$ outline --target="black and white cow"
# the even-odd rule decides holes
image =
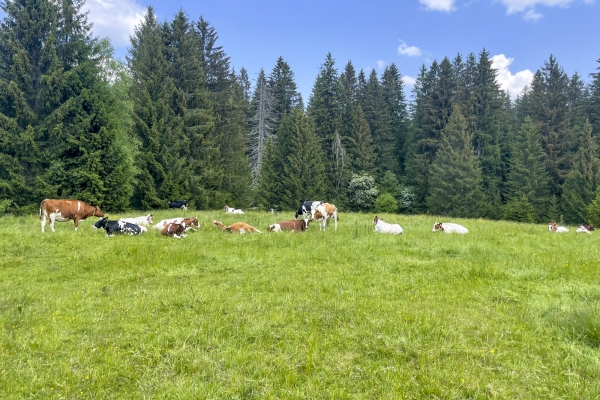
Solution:
[[[305,221],[308,226],[308,222],[312,220],[314,215],[314,211],[318,205],[322,203],[322,201],[306,201],[301,204],[301,205],[297,212],[296,211],[295,217],[297,220],[300,215],[303,215]]]
[[[188,210],[187,209],[188,200],[181,200],[177,201],[171,201],[167,202],[169,209],[174,208],[180,208],[184,210]]]
[[[105,217],[96,222],[93,226],[96,229],[105,228],[107,236],[113,236],[114,233],[121,233],[131,235],[135,235],[140,234],[146,230],[146,228],[135,224],[122,221],[110,221]]]

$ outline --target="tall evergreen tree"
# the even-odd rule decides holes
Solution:
[[[277,121],[280,121],[295,108],[303,108],[303,103],[301,95],[297,90],[297,86],[295,82],[295,76],[288,63],[281,57],[279,57],[275,66],[269,76],[267,82],[274,99],[274,116]]]
[[[287,208],[292,209],[297,205],[298,199],[309,199],[322,198],[325,194],[324,190],[326,186],[325,169],[323,162],[323,154],[319,140],[315,133],[315,129],[311,118],[305,115],[302,110],[296,109],[286,117],[280,129],[289,131],[282,134],[290,138],[290,151],[285,161],[283,168],[282,184],[283,192],[282,205]]]
[[[589,117],[589,121],[592,125],[593,132],[593,136],[600,139],[600,59],[598,59],[597,62],[599,64],[596,70],[597,72],[590,74],[592,80],[589,84],[589,102],[587,114]]]
[[[384,101],[390,114],[390,124],[391,136],[394,142],[394,152],[395,164],[398,168],[397,173],[401,172],[404,168],[404,149],[407,133],[406,125],[408,118],[406,99],[404,92],[404,84],[401,73],[393,62],[390,66],[386,67],[381,78],[381,83],[383,90],[383,95]]]
[[[479,217],[482,198],[482,178],[481,167],[472,146],[472,135],[467,130],[466,121],[459,107],[455,106],[448,122],[442,133],[439,149],[431,166],[430,187],[430,194],[427,200],[430,212],[440,215],[446,215],[460,217]]]
[[[349,156],[351,160],[352,172],[356,174],[367,174],[371,175],[374,169],[375,157],[375,152],[369,126],[365,118],[361,106],[357,105],[352,128],[353,135],[349,138],[350,143],[349,150]]]
[[[45,1],[19,0],[2,3],[1,8],[6,14],[0,27],[0,103],[0,198],[10,198],[15,209],[38,203],[42,197],[75,197],[115,209],[122,208],[122,202],[112,200],[111,190],[126,195],[130,189],[130,174],[125,173],[127,160],[104,156],[110,151],[121,151],[123,140],[118,130],[123,126],[116,118],[124,114],[115,111],[122,104],[104,77],[100,64],[102,47],[92,37],[86,14],[81,11],[84,2],[77,0]]]
[[[281,176],[276,169],[275,146],[272,139],[268,139],[266,143],[258,177],[258,181],[255,194],[255,203],[266,209],[274,208],[278,208],[282,199],[281,192],[280,178]]]
[[[592,127],[587,119],[582,126],[578,128],[579,141],[579,148],[574,158],[573,165],[566,178],[562,199],[563,211],[565,222],[579,224],[588,222],[587,206],[594,200],[597,187],[600,183],[600,160],[597,153],[598,147],[595,140],[592,136]]]
[[[545,220],[550,202],[549,184],[550,180],[544,165],[544,153],[538,131],[535,125],[529,117],[526,117],[520,129],[517,133],[513,144],[507,183],[507,199],[509,204],[521,202],[523,195],[533,208],[533,216],[535,221],[540,222]]]

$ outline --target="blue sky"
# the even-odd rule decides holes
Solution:
[[[379,74],[387,64],[396,63],[409,89],[422,64],[428,65],[436,58],[439,62],[446,56],[452,58],[459,53],[465,57],[472,52],[477,54],[484,48],[490,52],[499,71],[499,82],[515,96],[552,53],[570,76],[577,71],[587,83],[590,73],[598,71],[600,54],[600,5],[594,0],[462,0],[346,1],[306,0],[302,1],[268,0],[240,1],[236,0],[178,1],[150,0],[86,0],[90,19],[95,25],[95,34],[111,38],[119,56],[125,57],[129,36],[149,5],[153,6],[161,21],[170,20],[181,8],[195,21],[202,15],[218,32],[219,40],[236,70],[244,66],[254,81],[261,67],[269,74],[279,56],[283,57],[294,71],[298,87],[307,103],[315,79],[327,53],[331,51],[340,73],[348,61],[368,73],[374,67]]]

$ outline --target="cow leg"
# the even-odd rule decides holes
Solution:
[[[41,222],[41,229],[42,233],[44,233],[46,222],[46,216],[43,212]]]
[[[50,226],[53,233],[55,230],[54,226],[55,222],[55,216],[52,212],[52,215],[51,213],[49,217],[50,219]]]
[[[78,231],[78,227],[79,219],[78,217],[75,217],[74,222],[75,227],[75,231]]]

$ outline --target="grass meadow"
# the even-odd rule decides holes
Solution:
[[[177,216],[198,216],[202,227],[182,240],[167,238],[154,229],[140,236],[105,237],[104,232],[91,229],[96,218],[89,218],[75,233],[72,222],[56,224],[56,232],[41,233],[38,216],[17,217],[7,216],[0,219],[0,399],[433,399],[591,399],[600,397],[600,231],[593,234],[549,233],[546,226],[475,220],[455,220],[471,229],[468,235],[448,235],[431,232],[435,216],[384,215],[386,222],[401,223],[406,233],[393,237],[373,232],[372,214],[341,213],[338,230],[319,231],[316,223],[303,233],[266,233],[268,223],[293,218],[293,213],[226,215],[223,211],[203,212],[155,211],[154,220]],[[263,234],[234,235],[216,230],[211,223],[214,218],[228,224],[242,220],[262,230]]]

